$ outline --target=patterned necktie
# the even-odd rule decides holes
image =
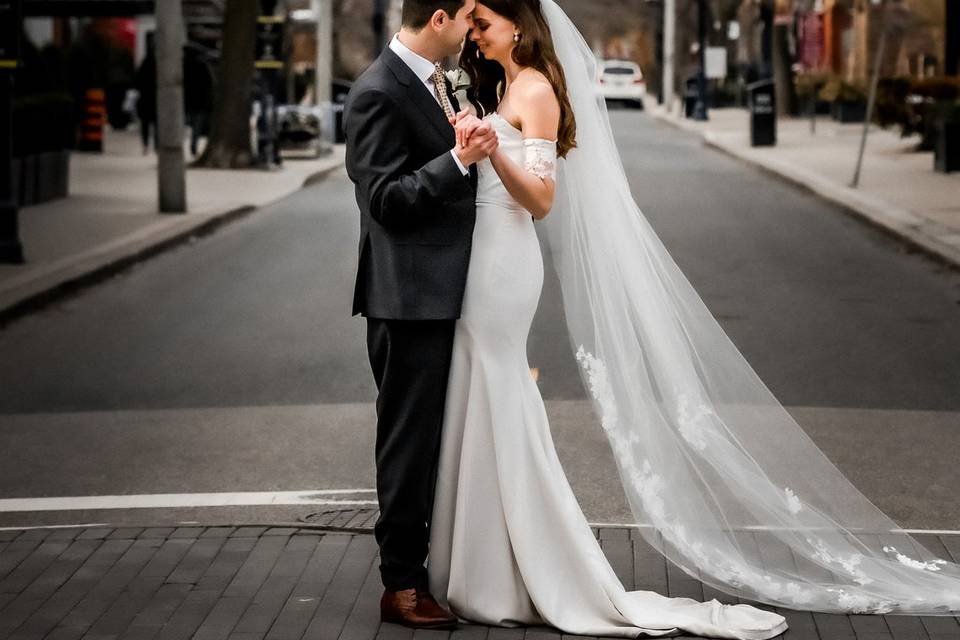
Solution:
[[[444,112],[448,118],[455,117],[455,114],[448,98],[444,72],[439,62],[437,61],[432,78],[436,95]]]

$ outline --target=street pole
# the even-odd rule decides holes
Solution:
[[[393,34],[400,32],[401,26],[402,8],[403,0],[388,0],[389,8],[387,12],[386,23],[386,38],[389,42]]]
[[[183,59],[184,27],[180,1],[156,2],[157,111],[158,175],[159,209],[161,213],[183,213],[187,212],[185,166],[183,143],[184,139]]]
[[[866,113],[864,120],[858,155],[854,174],[850,186],[854,188],[858,186],[869,126],[872,118],[880,67],[882,62],[885,47],[887,32],[887,15],[889,0],[871,0],[875,5],[878,1],[881,5],[880,12],[880,37],[877,51],[875,57],[868,97],[868,101]]]
[[[15,0],[4,2],[0,1],[0,263],[24,264],[22,245],[19,237],[17,196],[13,187],[12,103],[14,95],[14,75],[19,61],[19,38],[22,18],[21,0]]]
[[[694,106],[693,120],[704,121],[708,120],[706,100],[706,91],[707,93],[705,71],[708,10],[705,0],[697,0],[698,6],[698,49],[699,67],[697,75],[697,99]]]
[[[315,66],[315,99],[314,104],[318,106],[331,101],[332,65],[333,52],[332,29],[332,0],[312,0],[312,8],[316,23],[316,38],[317,44]]]
[[[675,54],[676,0],[663,0],[663,69],[662,90],[664,103],[668,112],[672,111],[674,99]]]
[[[761,67],[758,75],[758,79],[771,79],[774,77],[773,60],[774,0],[759,0],[760,4],[760,16],[763,27],[761,38]]]
[[[945,33],[944,50],[945,62],[944,67],[945,71],[945,75],[954,76],[960,74],[960,3],[956,0],[944,0],[945,6]]]
[[[379,56],[385,43],[386,2],[386,0],[373,0],[373,12],[371,22],[372,29],[374,37],[374,43],[373,54],[374,58]]]

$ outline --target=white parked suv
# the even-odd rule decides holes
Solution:
[[[598,69],[598,88],[600,93],[607,101],[624,101],[634,106],[642,108],[643,104],[642,100],[646,92],[645,81],[640,67],[635,62],[624,60],[601,60]]]

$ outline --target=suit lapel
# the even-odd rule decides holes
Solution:
[[[407,96],[416,106],[418,111],[442,137],[444,141],[452,147],[455,142],[455,136],[453,128],[447,120],[442,108],[432,94],[407,65],[387,45],[384,49],[382,54],[384,61],[391,70],[400,84],[404,86]]]

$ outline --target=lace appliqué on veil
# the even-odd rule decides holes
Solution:
[[[618,416],[612,390],[609,385],[606,368],[602,361],[588,352],[580,345],[575,355],[576,359],[584,369],[591,393],[602,409],[601,425],[605,430],[609,431],[615,428],[618,422]]]
[[[529,138],[523,140],[524,160],[524,169],[542,179],[550,178],[555,180],[556,174],[556,164],[557,154],[555,142],[536,138]]]
[[[756,596],[766,593],[799,606],[817,602],[823,593],[805,582],[759,572],[731,549],[715,546],[700,536],[692,535],[681,522],[665,499],[666,480],[648,457],[642,457],[643,442],[637,430],[623,428],[611,385],[608,370],[603,360],[580,345],[575,358],[583,368],[591,394],[599,406],[601,413],[601,425],[609,437],[615,457],[629,481],[628,493],[638,497],[643,511],[653,525],[681,556],[693,563],[696,569],[678,565],[684,572],[698,579],[709,576]],[[853,585],[842,588],[825,588],[834,604],[853,613],[882,614],[905,608],[905,603],[872,594]],[[854,583],[861,586],[874,582],[860,566],[866,557],[859,553],[840,555],[832,553],[824,540],[815,535],[805,537],[812,551],[811,557],[849,576]],[[678,422],[690,429],[682,436],[695,446],[699,443],[698,420],[714,413],[708,407],[689,402],[689,398],[681,398]],[[914,560],[887,546],[884,551],[895,555],[901,564],[922,570],[936,572],[944,559],[927,563]],[[795,516],[803,510],[803,503],[791,488],[783,486],[781,497],[785,509]]]

